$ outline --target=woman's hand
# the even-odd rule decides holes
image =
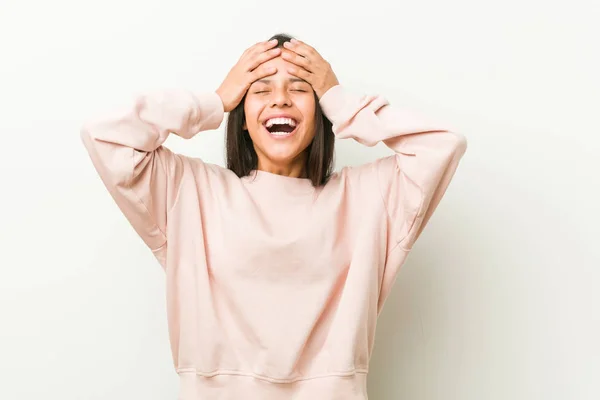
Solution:
[[[329,63],[312,47],[293,38],[290,42],[285,42],[283,46],[287,49],[282,52],[282,58],[298,66],[288,69],[289,73],[302,79],[311,84],[319,99],[332,87],[338,85],[339,82]]]
[[[267,61],[280,55],[282,49],[278,48],[273,49],[277,44],[277,39],[267,42],[260,42],[247,49],[242,55],[236,64],[230,71],[221,85],[216,91],[222,100],[225,112],[231,111],[238,105],[253,82],[276,73],[277,69],[274,66],[268,69],[261,65]]]

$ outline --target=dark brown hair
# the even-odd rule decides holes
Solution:
[[[307,154],[304,170],[305,176],[312,181],[313,186],[320,186],[325,184],[331,176],[334,160],[334,147],[335,139],[332,128],[332,124],[322,111],[318,98],[315,93],[315,135],[312,142],[305,150]],[[248,131],[243,128],[245,120],[244,105],[246,95],[240,102],[228,115],[226,127],[226,154],[227,168],[234,172],[238,177],[245,177],[258,167],[258,158]],[[283,43],[293,38],[287,34],[276,34],[271,39],[278,39],[278,47],[283,47]]]

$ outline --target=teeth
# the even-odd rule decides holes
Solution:
[[[268,128],[276,124],[281,125],[286,124],[292,127],[296,127],[296,122],[294,119],[290,118],[272,118],[268,120],[267,121],[265,125]]]
[[[271,135],[278,136],[283,136],[290,135],[290,132],[270,132]]]

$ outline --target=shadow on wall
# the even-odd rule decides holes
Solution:
[[[378,322],[374,352],[370,366],[368,382],[369,400],[377,400],[411,398],[427,399],[442,398],[440,390],[448,389],[438,386],[441,371],[450,363],[456,362],[460,366],[459,357],[469,344],[460,339],[468,337],[462,330],[469,330],[459,320],[473,316],[473,310],[469,309],[469,304],[475,299],[481,309],[487,309],[485,294],[481,294],[477,276],[470,276],[473,265],[465,265],[465,259],[470,259],[469,248],[476,246],[486,247],[485,227],[478,227],[466,204],[460,200],[445,199],[438,213],[431,220],[428,227],[416,243],[406,262],[400,270],[390,296],[387,300]],[[455,226],[468,227],[456,232],[451,232]],[[472,243],[474,237],[479,237],[480,243]],[[461,374],[460,368],[455,368],[456,374]]]

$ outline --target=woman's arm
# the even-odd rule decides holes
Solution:
[[[318,97],[323,111],[333,124],[334,133],[340,138],[353,138],[364,145],[371,146],[381,141],[396,152],[396,156],[383,159],[375,163],[376,175],[388,215],[390,231],[389,251],[398,248],[410,249],[422,231],[441,199],[448,186],[460,160],[466,149],[466,141],[463,136],[427,122],[422,118],[403,109],[393,107],[381,96],[362,97],[350,94],[340,85],[329,63],[312,47],[301,41],[293,40],[284,44],[286,49],[281,56],[295,65],[288,72],[310,83]]]
[[[273,74],[277,71],[265,68],[264,62],[278,56],[282,50],[274,47],[279,43],[275,40],[257,43],[246,50],[227,75],[220,87],[213,93],[198,93],[182,90],[161,91],[138,97],[130,107],[102,120],[85,124],[81,131],[81,136],[96,169],[117,204],[140,236],[159,258],[163,257],[166,246],[167,213],[171,208],[179,192],[186,158],[170,151],[162,145],[171,132],[188,139],[201,131],[219,128],[225,114],[238,105],[252,82]]]
[[[386,99],[380,96],[358,96],[350,93],[338,85],[329,89],[320,100],[324,113],[332,121],[334,132],[338,138],[352,138],[365,145],[370,146],[383,142],[395,152],[394,156],[376,161],[377,177],[383,200],[387,209],[392,239],[391,251],[398,246],[410,250],[438,205],[448,186],[467,147],[466,139],[460,134],[446,130],[407,110],[391,106]]]
[[[81,128],[81,137],[93,164],[104,184],[125,216],[139,235],[159,259],[163,257],[158,251],[166,248],[167,213],[177,195],[182,177],[184,157],[174,153],[162,146],[170,133],[174,133],[188,140],[200,131],[218,128],[222,122],[224,113],[222,101],[216,93],[199,94],[182,90],[170,90],[139,96],[129,108],[118,110],[110,116],[95,122],[88,122]]]

